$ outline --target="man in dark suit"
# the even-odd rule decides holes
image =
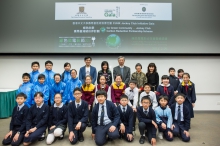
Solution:
[[[80,68],[79,73],[79,79],[82,83],[83,85],[85,81],[85,77],[88,75],[90,75],[92,78],[92,84],[95,84],[96,79],[97,75],[97,72],[95,67],[91,66],[91,64],[92,58],[89,56],[88,56],[84,58],[84,63],[85,61],[86,65]]]
[[[122,80],[126,85],[127,88],[128,86],[128,84],[130,80],[130,68],[126,66],[124,66],[125,58],[126,57],[120,56],[119,55],[118,60],[119,66],[114,67],[113,69],[113,73],[114,79],[117,74],[121,74],[122,76]]]

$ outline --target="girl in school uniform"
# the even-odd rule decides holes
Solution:
[[[71,70],[71,64],[67,62],[64,64],[64,72],[62,73],[62,77],[61,78],[62,82],[66,83],[71,79],[71,75],[70,70],[71,72],[70,68]]]
[[[177,77],[179,78],[180,84],[183,80],[184,69],[183,71],[183,69],[178,69],[178,70],[177,73],[178,71]]]
[[[186,99],[185,98],[184,105],[186,105],[188,107],[190,115],[190,118],[193,118],[194,117],[194,113],[193,109],[195,105],[196,99],[195,88],[195,84],[191,81],[190,80],[190,75],[188,73],[184,73],[183,76],[183,80],[178,87],[178,93],[180,93],[184,94]]]
[[[106,91],[107,95],[107,100],[111,101],[111,90],[109,85],[107,84],[106,83],[106,77],[103,75],[102,74],[99,78],[99,83],[101,84],[96,85],[95,91],[95,95],[98,90],[102,90]],[[95,97],[95,104],[99,103],[98,102],[98,101]],[[96,98],[96,95],[95,96]]]
[[[156,63],[150,63],[148,66],[148,72],[147,70],[146,76],[148,80],[148,84],[152,85],[151,86],[151,91],[156,91],[159,84],[159,74],[157,72],[157,68],[155,64]]]
[[[62,103],[62,95],[60,93],[56,93],[54,97],[54,101],[55,101],[54,105],[51,106],[50,111],[48,126],[49,129],[48,134],[46,141],[47,144],[52,144],[54,141],[56,136],[59,140],[63,139],[65,130],[66,130],[67,124],[67,114],[68,110],[67,106]]]
[[[82,90],[82,100],[86,101],[88,104],[89,116],[88,127],[91,127],[91,122],[92,116],[91,118],[92,114],[91,116],[93,105],[94,99],[95,89],[95,85],[92,84],[92,77],[89,75],[88,74],[85,78],[85,81],[82,87],[81,86]]]

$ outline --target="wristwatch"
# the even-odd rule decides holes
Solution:
[[[20,135],[20,132],[18,130],[17,134]]]

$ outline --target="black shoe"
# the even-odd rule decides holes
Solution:
[[[42,141],[46,138],[44,137],[42,137],[38,139],[38,141]]]
[[[90,122],[86,125],[89,127],[91,127],[91,123]]]
[[[141,136],[140,140],[139,141],[140,144],[144,144],[145,142],[145,136]]]
[[[58,139],[58,140],[62,140],[64,137],[63,133]]]
[[[114,140],[108,137],[107,141],[108,139],[108,141],[112,141]]]
[[[78,131],[80,132],[77,134],[79,134],[78,139],[81,143],[82,142],[84,141],[84,137],[82,132]]]

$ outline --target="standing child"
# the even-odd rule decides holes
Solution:
[[[137,87],[136,86],[136,81],[134,80],[130,80],[129,83],[129,87],[125,89],[125,95],[127,95],[129,100],[128,104],[131,108],[132,106],[133,114],[133,129],[131,130],[135,131],[136,115],[137,110],[136,107],[137,109],[138,98],[139,92]],[[121,99],[120,102],[121,104]]]
[[[178,87],[180,83],[179,79],[175,76],[175,70],[172,66],[170,69],[169,67],[169,82],[171,86],[173,86],[174,90],[174,94],[175,96],[178,92]]]
[[[194,117],[194,113],[193,109],[195,105],[196,99],[195,89],[195,85],[194,83],[190,81],[190,75],[188,73],[184,73],[183,76],[183,80],[181,84],[179,85],[178,89],[178,93],[181,93],[185,95],[186,99],[184,102],[184,106],[185,105],[188,107],[190,115],[190,118],[193,118]]]
[[[152,146],[155,146],[156,144],[156,133],[157,129],[156,118],[154,110],[150,107],[151,101],[151,99],[149,97],[145,96],[141,99],[142,106],[140,106],[137,108],[137,112],[139,123],[139,129],[141,137],[139,141],[140,144],[144,144],[145,142],[145,136],[149,137],[148,138],[149,144],[150,142]],[[144,131],[147,130],[147,132]]]
[[[159,98],[159,100],[160,106],[159,106],[155,109],[156,119],[158,126],[159,130],[159,134],[158,135],[159,139],[163,139],[163,134],[166,139],[166,140],[171,141],[173,140],[173,135],[171,131],[172,121],[172,115],[171,111],[169,107],[167,107],[168,101],[168,97],[166,96],[161,95]]]
[[[33,61],[31,65],[32,71],[30,74],[30,83],[34,83],[33,84],[37,83],[38,79],[38,75],[40,74],[39,70],[40,66],[39,62],[35,61],[34,63]]]
[[[151,90],[151,85],[147,83],[144,85],[144,93],[143,91],[140,95],[139,101],[139,105],[142,106],[142,105],[141,101],[144,96],[148,96],[151,100],[151,102],[150,106],[154,111],[155,109],[158,105],[157,98],[156,99],[156,94],[152,91]]]
[[[129,106],[128,105],[129,99],[128,101],[128,96],[124,95],[123,94],[120,98],[120,104],[117,108],[120,115],[120,121],[119,125],[120,123],[119,129],[121,137],[122,138],[129,142],[132,142],[134,138],[133,137],[132,131],[133,123],[133,109]]]
[[[148,84],[152,85],[151,86],[151,91],[156,91],[159,84],[159,74],[157,72],[157,68],[155,64],[156,63],[150,63],[148,66],[148,72],[147,70],[146,76],[148,80]]]
[[[35,92],[34,99],[36,104],[33,105],[29,110],[29,112],[27,118],[26,127],[26,131],[25,136],[23,141],[23,145],[26,146],[30,145],[32,143],[37,140],[41,141],[45,139],[45,133],[48,124],[49,110],[49,106],[46,104],[44,104],[44,100],[43,95],[44,97],[43,93],[39,92],[37,92],[36,94]]]
[[[73,92],[75,99],[75,100],[68,105],[68,121],[69,135],[69,139],[71,144],[76,144],[78,140],[81,142],[85,141],[84,140],[83,132],[85,131],[87,122],[88,120],[88,105],[86,101],[81,100],[82,94],[82,92],[80,88],[76,87]]]
[[[24,73],[22,76],[23,84],[21,85],[17,91],[17,94],[21,93],[21,92],[25,94],[26,94],[27,97],[24,103],[24,104],[30,108],[32,104],[33,94],[33,90],[34,86],[31,82],[30,84],[30,75],[28,73]]]
[[[56,93],[60,93],[62,96],[62,101],[65,105],[67,101],[65,94],[64,93],[66,86],[66,84],[65,83],[61,81],[61,75],[57,73],[55,75],[54,73],[54,78],[55,82],[52,86],[51,91],[51,95],[50,102],[53,107],[54,101],[54,97]]]
[[[181,137],[184,142],[186,142],[190,141],[190,136],[189,132],[190,124],[190,114],[188,108],[188,107],[183,104],[185,100],[185,96],[183,94],[179,93],[175,96],[175,101],[177,102],[170,107],[170,108],[172,112],[173,122],[173,126],[172,124],[171,130],[172,130],[174,135],[176,135],[180,134]]]
[[[96,92],[96,97],[98,101],[98,104],[95,105],[92,112],[92,137],[95,141],[96,145],[104,145],[106,142],[106,137],[107,135],[109,139],[115,139],[119,137],[119,134],[117,126],[118,126],[120,120],[120,116],[116,107],[113,103],[107,100],[106,101],[107,95],[106,91],[100,90]]]
[[[44,103],[48,105],[49,95],[49,88],[47,84],[45,84],[45,75],[44,74],[40,74],[38,77],[38,81],[34,87],[34,94],[38,93],[36,92],[41,92],[43,95],[44,99]],[[36,100],[32,100],[32,104],[34,104],[34,101]]]
[[[18,93],[16,97],[16,101],[18,105],[14,107],[12,114],[12,117],[10,123],[10,132],[6,134],[2,142],[3,145],[7,145],[18,146],[22,143],[24,136],[25,132],[26,118],[28,114],[28,108],[24,103],[27,97],[24,93]]]
[[[179,79],[179,80],[181,84],[183,80],[183,76],[184,70],[182,69],[178,69],[178,71],[176,72],[178,72],[177,76]]]
[[[56,93],[54,97],[55,102],[53,106],[51,106],[50,111],[48,126],[49,130],[48,135],[46,141],[47,144],[52,144],[54,141],[56,136],[57,137],[59,138],[59,140],[63,139],[65,130],[66,130],[67,126],[67,117],[68,111],[67,106],[62,103],[62,95],[60,93]]]
[[[157,101],[159,101],[159,96],[163,95],[168,97],[168,106],[172,106],[170,105],[174,102],[172,100],[174,96],[174,92],[173,85],[172,87],[169,83],[169,76],[165,75],[163,75],[161,79],[162,80],[162,84],[158,86],[156,94],[157,96]]]
[[[99,76],[99,83],[97,86],[96,84],[95,95],[98,90],[103,90],[107,92],[107,100],[111,101],[111,89],[109,85],[107,84],[106,83],[106,77],[104,75],[100,75],[102,76]],[[97,98],[96,98],[95,99],[95,104],[99,103],[98,102]],[[96,94],[95,96],[96,97]]]
[[[64,72],[62,74],[62,79],[61,77],[62,82],[67,83],[71,78],[71,72],[70,74],[71,64],[67,62],[64,64]]]
[[[95,85],[94,85],[90,82],[92,82],[92,77],[89,75],[88,74],[85,78],[85,81],[82,87],[82,100],[86,101],[88,104],[89,116],[88,127],[91,127],[92,111],[94,99],[95,89]]]
[[[117,106],[119,105],[120,100],[120,96],[125,93],[126,86],[122,81],[122,75],[118,74],[115,76],[115,82],[112,83],[111,88],[111,98],[113,103]]]

